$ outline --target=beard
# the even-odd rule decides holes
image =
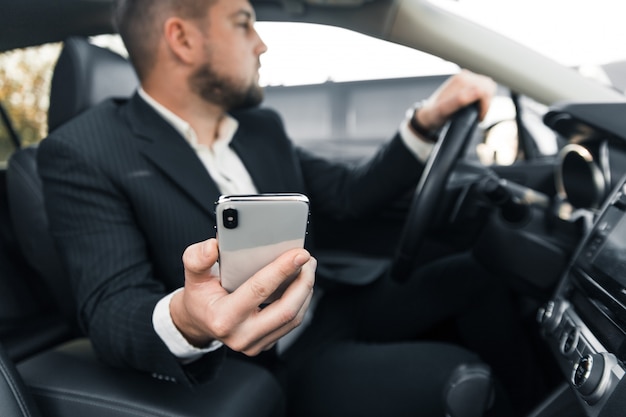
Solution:
[[[249,108],[257,106],[261,103],[264,97],[263,89],[255,82],[251,82],[247,85],[243,86],[224,76],[218,75],[208,61],[194,73],[190,76],[189,81],[191,89],[197,93],[201,98],[210,103],[220,106],[226,111],[230,111]]]

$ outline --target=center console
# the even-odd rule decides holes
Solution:
[[[553,298],[537,313],[543,334],[574,391],[588,416],[598,416],[625,373],[626,351],[626,181],[622,180],[605,204],[592,229],[587,235],[577,250]]]

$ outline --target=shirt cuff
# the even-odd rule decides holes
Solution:
[[[415,155],[418,160],[425,162],[428,158],[435,144],[426,141],[418,135],[412,131],[409,125],[410,117],[413,117],[412,111],[401,123],[399,129],[399,133],[402,140],[409,150],[409,151]]]
[[[164,297],[158,302],[154,309],[152,318],[154,330],[174,356],[180,359],[184,363],[189,363],[199,358],[205,354],[216,350],[223,346],[222,342],[215,340],[206,347],[202,348],[195,347],[188,342],[174,324],[170,314],[170,302],[172,298],[177,292],[182,290],[182,287]]]

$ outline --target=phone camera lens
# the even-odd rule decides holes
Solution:
[[[233,229],[237,227],[238,225],[238,213],[236,209],[232,208],[228,208],[223,211],[223,223],[225,228],[229,229]]]

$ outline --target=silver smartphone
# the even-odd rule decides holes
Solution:
[[[221,196],[216,204],[217,234],[221,283],[226,290],[233,291],[259,270],[274,260],[283,253],[293,248],[302,248],[306,237],[309,213],[309,200],[305,195],[292,193],[278,194],[232,195]]]

